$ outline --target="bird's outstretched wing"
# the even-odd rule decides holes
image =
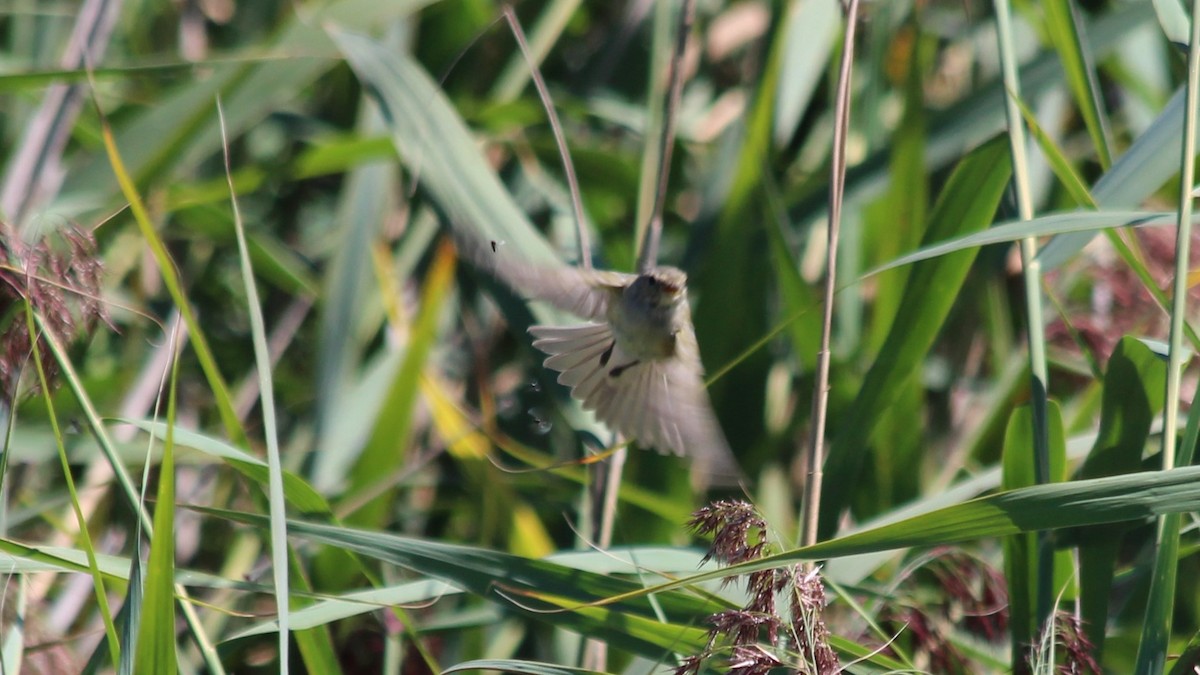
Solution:
[[[549,355],[544,362],[545,367],[561,372],[557,381],[571,388],[572,394],[611,428],[647,447],[692,458],[694,472],[703,483],[729,486],[738,484],[740,473],[728,444],[712,410],[706,391],[694,335],[689,326],[677,333],[678,355],[672,358],[634,362],[616,346],[611,329],[607,324],[589,324],[575,327],[534,326],[530,330],[536,339],[532,345]]]
[[[551,265],[530,262],[514,252],[511,247],[498,246],[493,242],[468,239],[459,234],[454,237],[460,253],[476,266],[492,275],[523,297],[545,301],[562,310],[587,319],[601,320],[605,318],[609,302],[615,292],[632,282],[636,275],[610,271],[586,270],[570,267],[563,264]]]

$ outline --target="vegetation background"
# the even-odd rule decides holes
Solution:
[[[442,224],[466,221],[501,247],[538,260],[578,261],[571,201],[553,131],[500,4],[486,1],[6,1],[0,14],[0,147],[5,148],[0,249],[0,380],[4,384],[2,672],[440,672],[486,668],[543,673],[695,670],[831,672],[824,639],[851,672],[1190,672],[1200,657],[1195,512],[1200,506],[1200,476],[1190,465],[1200,423],[1174,417],[1196,386],[1180,364],[1198,340],[1186,325],[1196,89],[1191,9],[1178,2],[873,2],[860,7],[852,44],[837,0],[698,2],[682,58],[676,58],[679,2],[524,1],[515,7],[568,139],[598,266],[630,271],[653,204],[671,63],[684,74],[659,261],[685,268],[713,403],[748,479],[745,493],[693,494],[682,459],[631,450],[620,487],[611,545],[597,547],[592,524],[602,512],[581,459],[612,440],[541,368],[524,329],[556,317],[458,262]],[[819,545],[798,547],[825,281],[834,128],[848,125],[837,269]],[[849,114],[836,113],[839,62],[850,43]],[[705,513],[701,538],[686,527],[693,511],[715,497],[745,499]],[[737,562],[745,581],[721,585],[718,562]]]

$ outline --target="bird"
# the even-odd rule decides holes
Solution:
[[[704,372],[687,293],[687,274],[675,267],[657,266],[637,274],[530,262],[510,253],[510,247],[497,247],[493,240],[490,247],[459,243],[469,259],[524,298],[544,301],[587,322],[565,326],[534,325],[527,330],[534,338],[532,346],[546,354],[543,366],[559,373],[556,380],[612,430],[646,448],[690,458],[695,484],[733,487],[741,482],[739,467],[715,415],[705,387]]]

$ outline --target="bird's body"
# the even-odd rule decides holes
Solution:
[[[548,354],[543,365],[560,373],[557,381],[571,388],[572,395],[612,429],[647,447],[690,457],[701,482],[734,485],[741,474],[713,412],[704,386],[702,365],[687,298],[685,273],[673,267],[657,267],[641,275],[560,267],[549,268],[528,264],[477,248],[468,252],[478,263],[521,294],[547,302],[593,322],[574,326],[534,326],[528,330],[535,338],[534,347]]]

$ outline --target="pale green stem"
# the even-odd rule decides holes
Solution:
[[[1049,442],[1046,415],[1048,380],[1043,323],[1040,263],[1037,258],[1037,246],[1035,238],[1025,238],[1019,242],[1024,285],[1028,344],[1031,374],[1031,408],[1033,416],[1033,444],[1036,483],[1042,484],[1050,481]],[[1005,109],[1011,150],[1015,191],[1019,218],[1026,222],[1034,217],[1027,161],[1025,128],[1019,108],[1020,85],[1013,40],[1010,9],[1007,0],[995,0],[994,4],[1003,78],[1006,90]],[[1040,534],[1038,546],[1037,600],[1036,604],[1039,626],[1048,617],[1053,601],[1053,550],[1044,534]]]

